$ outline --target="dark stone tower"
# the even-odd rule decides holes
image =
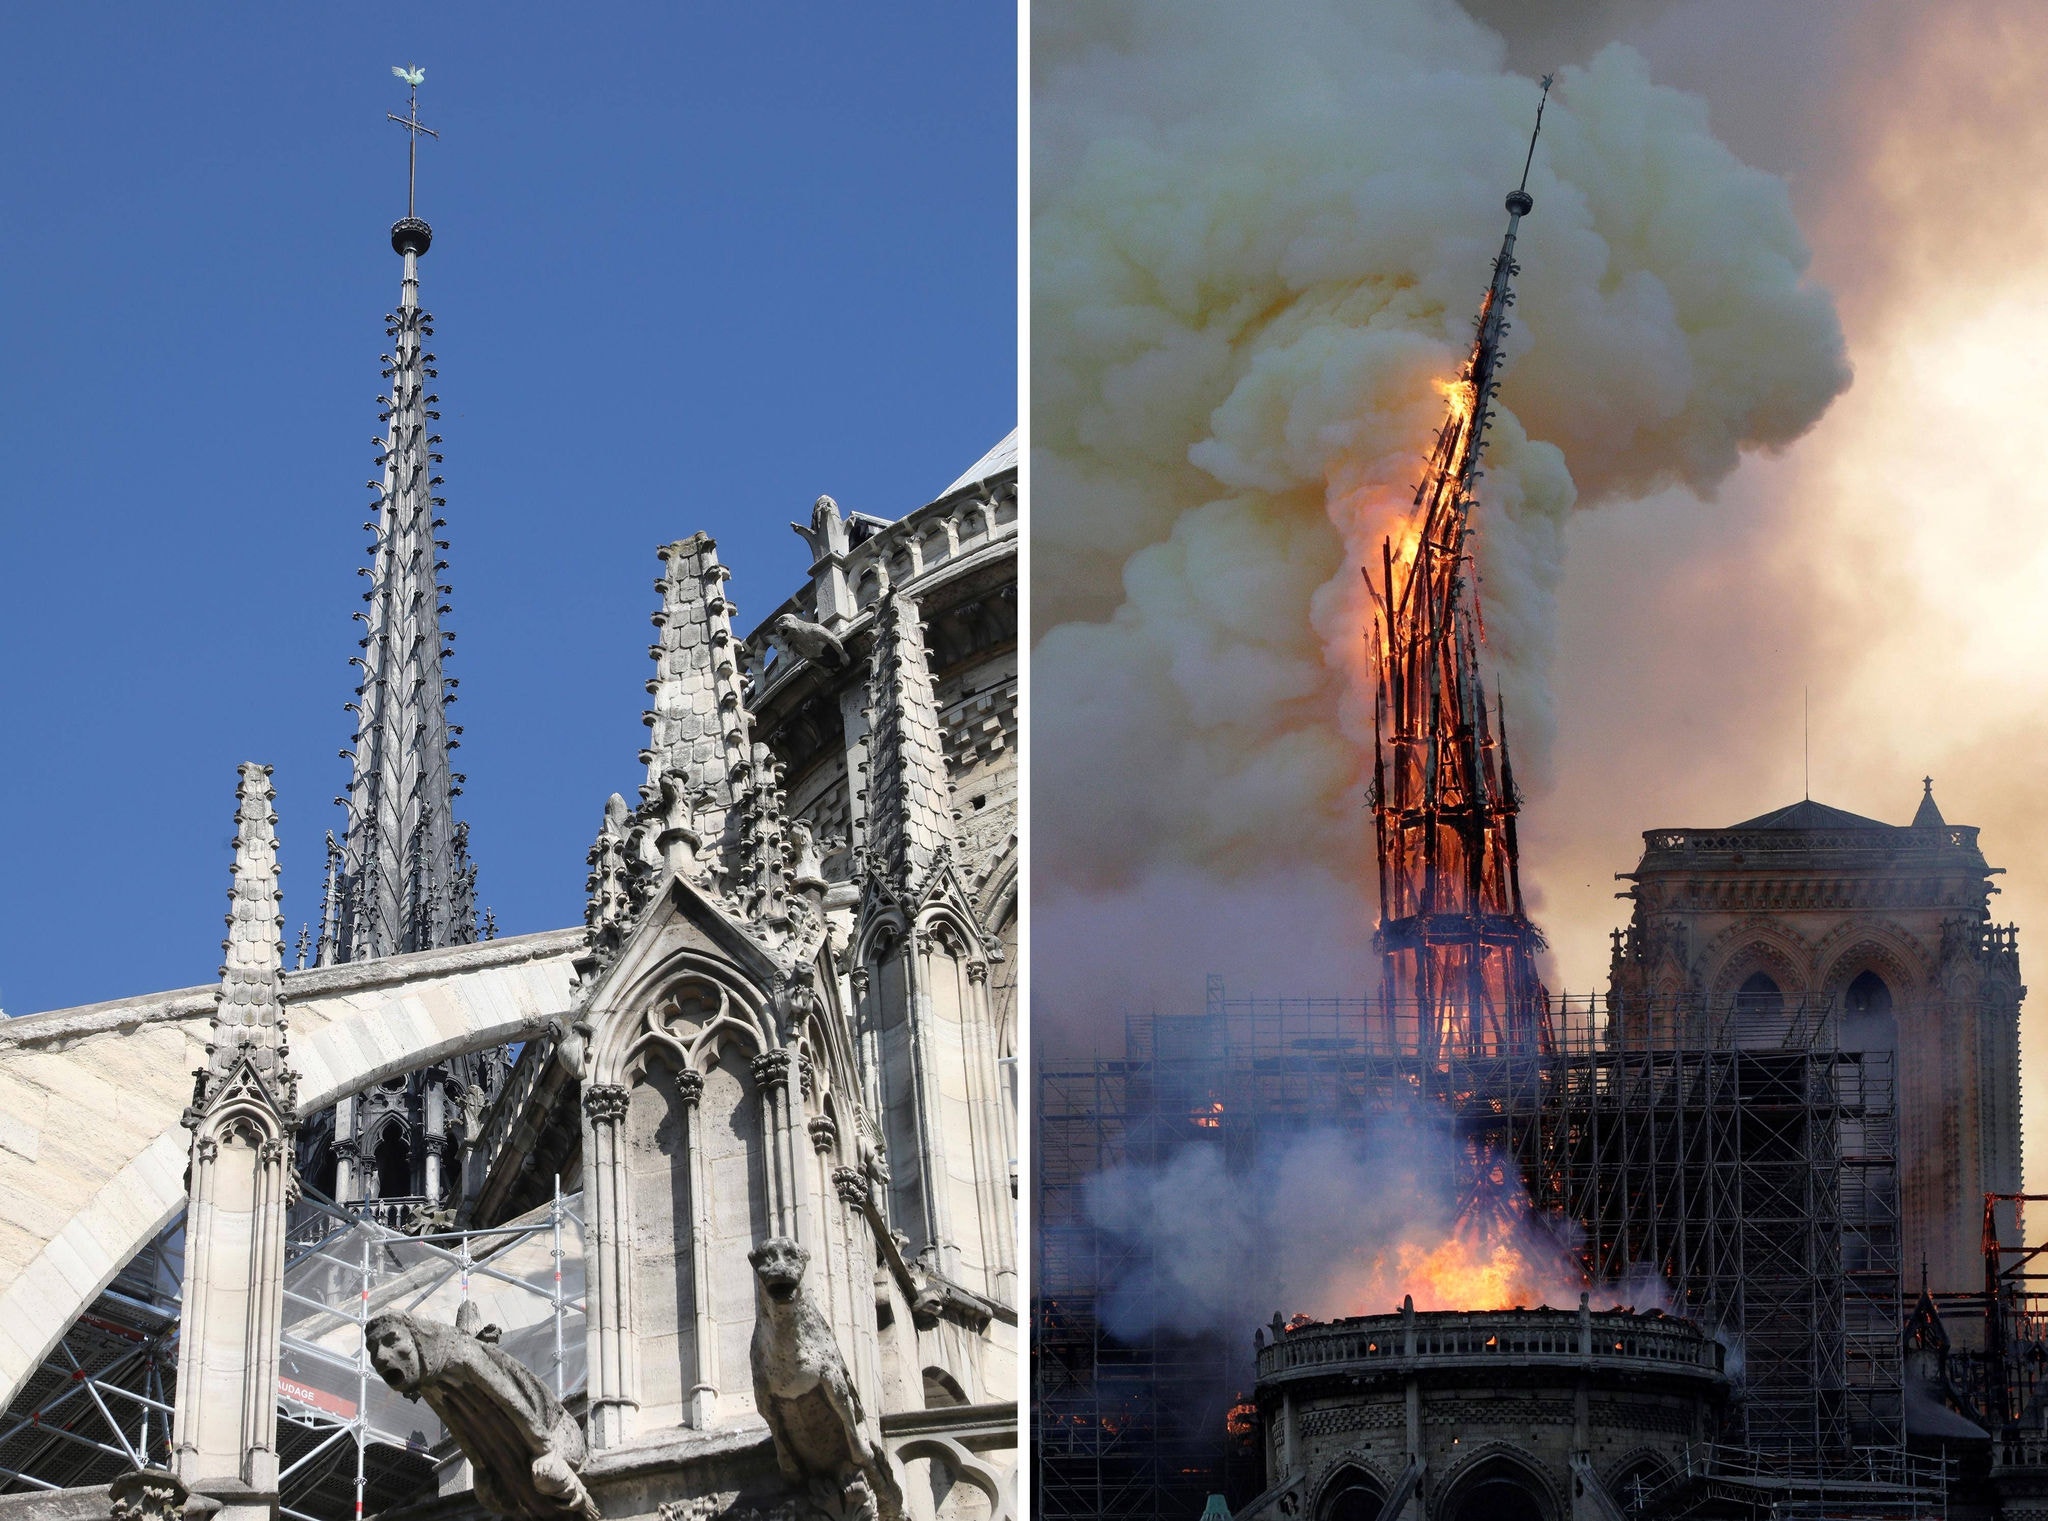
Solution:
[[[2017,1192],[2021,1186],[2018,1014],[2023,995],[2014,927],[1993,924],[1989,903],[1998,869],[1987,865],[1973,828],[1947,825],[1933,799],[1930,781],[1911,824],[1894,826],[1807,800],[1723,829],[1653,829],[1631,881],[1632,918],[1615,937],[1610,987],[1616,1038],[1632,1048],[1725,1041],[1753,1047],[1817,1038],[1850,1050],[1896,1051],[1903,1261],[1909,1273],[1924,1263],[1936,1292],[1982,1288],[1981,1233],[1985,1192]]]

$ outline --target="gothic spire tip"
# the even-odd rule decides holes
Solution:
[[[417,113],[417,91],[425,76],[423,69],[411,64],[404,66],[392,66],[392,73],[409,87],[409,109],[406,118],[387,112],[387,120],[399,124],[408,131],[408,208],[406,216],[392,227],[393,250],[401,254],[424,255],[431,243],[431,227],[416,212],[417,150],[421,135],[438,138],[438,132],[420,123]]]
[[[1554,74],[1546,74],[1540,79],[1541,93],[1523,173],[1517,189],[1506,198],[1506,208],[1517,217],[1528,215],[1533,208],[1533,198],[1526,191],[1528,176],[1533,163],[1533,156],[1548,95],[1554,82]]]

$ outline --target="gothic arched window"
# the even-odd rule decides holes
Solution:
[[[1892,991],[1877,971],[1866,969],[1858,974],[1848,985],[1843,995],[1840,1044],[1846,1050],[1873,1051],[1896,1050],[1897,1030]]]
[[[1450,1521],[1551,1521],[1551,1507],[1533,1475],[1520,1464],[1502,1457],[1488,1461],[1459,1482],[1445,1509],[1439,1513]]]
[[[1608,1483],[1610,1493],[1619,1501],[1625,1513],[1631,1517],[1648,1517],[1651,1498],[1667,1480],[1670,1472],[1666,1464],[1654,1457],[1644,1457],[1627,1466]]]
[[[1850,982],[1846,991],[1844,1006],[1845,1013],[1854,1015],[1891,1013],[1892,1007],[1892,995],[1888,986],[1876,972],[1866,969]]]
[[[1319,1521],[1375,1521],[1381,1512],[1384,1496],[1378,1485],[1362,1471],[1351,1468],[1337,1477],[1323,1501],[1319,1513]]]
[[[330,1143],[320,1146],[311,1188],[323,1197],[331,1200],[336,1197],[338,1181],[338,1158]]]
[[[411,1194],[412,1174],[410,1149],[399,1126],[389,1124],[382,1133],[373,1154],[377,1178],[377,1194],[379,1198],[400,1198]]]
[[[1778,1046],[1785,1037],[1785,1001],[1778,982],[1765,971],[1752,972],[1735,992],[1728,1028],[1738,1046],[1766,1048]]]
[[[1749,976],[1737,991],[1736,1002],[1738,1013],[1751,1016],[1771,1015],[1783,1013],[1783,996],[1779,984],[1767,972],[1757,971]]]

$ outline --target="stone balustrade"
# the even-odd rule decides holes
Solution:
[[[846,571],[858,606],[865,610],[879,597],[884,584],[914,594],[917,581],[945,564],[1003,539],[1015,538],[1018,528],[1015,483],[1008,483],[983,496],[975,489],[931,503],[870,536],[850,552]]]
[[[1741,855],[1781,853],[1809,854],[1827,851],[1895,850],[1929,846],[1976,850],[1979,831],[1976,827],[1950,826],[1925,830],[1879,825],[1864,829],[1821,830],[1666,830],[1645,832],[1644,839],[1649,851],[1682,851],[1699,855]]]
[[[1992,1462],[1994,1469],[2021,1469],[2048,1470],[2048,1429],[2012,1428],[1997,1436],[1992,1445]]]
[[[1485,1312],[1404,1312],[1305,1325],[1282,1333],[1258,1352],[1257,1367],[1260,1382],[1290,1374],[1346,1372],[1401,1373],[1417,1367],[1443,1368],[1460,1365],[1585,1366],[1649,1365],[1719,1377],[1723,1367],[1723,1349],[1686,1320],[1621,1311],[1600,1312],[1538,1309]]]
[[[838,631],[843,639],[865,623],[885,587],[918,597],[926,579],[970,560],[991,557],[989,552],[1012,553],[1019,528],[1016,480],[1013,476],[980,482],[933,502],[892,523],[879,525],[845,554],[844,574],[858,612],[848,626]],[[775,609],[742,643],[742,668],[754,677],[756,699],[802,664],[776,648],[768,633],[776,617],[786,613],[809,622],[818,618],[815,580]]]

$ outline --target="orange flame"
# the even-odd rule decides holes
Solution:
[[[1472,422],[1477,391],[1471,380],[1460,377],[1434,382],[1450,413],[1445,424],[1446,429],[1464,429]],[[1404,571],[1415,563],[1424,525],[1422,514],[1409,513],[1404,515],[1392,534],[1394,565]]]
[[[1437,385],[1456,421],[1461,425],[1469,423],[1473,415],[1475,396],[1475,387],[1471,380],[1462,377],[1455,379],[1438,381]]]
[[[1402,1281],[1405,1293],[1413,1294],[1418,1310],[1498,1310],[1536,1303],[1547,1297],[1538,1271],[1512,1243],[1502,1242],[1473,1246],[1452,1237],[1431,1250],[1406,1242],[1397,1251],[1394,1267]]]
[[[1224,1112],[1224,1105],[1220,1100],[1212,1103],[1205,1109],[1197,1109],[1191,1113],[1190,1118],[1197,1127],[1208,1129],[1220,1129],[1221,1121],[1220,1117]]]
[[[1405,573],[1416,563],[1422,535],[1422,520],[1420,515],[1412,514],[1403,518],[1391,536],[1393,545],[1393,563],[1397,570]]]
[[[1556,1257],[1528,1246],[1507,1231],[1484,1236],[1467,1228],[1435,1242],[1403,1239],[1362,1255],[1357,1268],[1340,1288],[1341,1314],[1377,1314],[1399,1305],[1404,1297],[1411,1295],[1418,1310],[1486,1311],[1574,1302],[1583,1284],[1580,1269],[1560,1253]]]

